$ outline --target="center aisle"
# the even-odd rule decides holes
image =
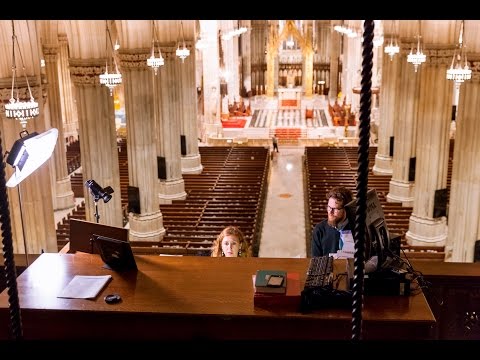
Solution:
[[[304,195],[303,162],[304,147],[285,147],[279,144],[279,153],[274,153],[274,157],[271,163],[268,190],[259,253],[258,257],[275,257],[279,258],[306,257],[306,253]]]

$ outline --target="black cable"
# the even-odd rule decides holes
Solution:
[[[5,164],[4,159],[1,138],[1,133],[0,135],[0,155],[1,159],[0,170],[0,222],[1,226],[5,275],[6,279],[6,285],[8,296],[10,316],[11,326],[11,334],[13,339],[16,340],[21,339],[23,336],[21,316],[16,278],[17,278],[13,249],[13,244],[9,206],[6,184]]]
[[[373,44],[374,24],[374,20],[364,20],[364,27],[362,49],[362,68],[361,79],[359,129],[358,163],[356,191],[357,189],[357,202],[355,215],[354,240],[355,249],[354,256],[354,268],[352,294],[352,340],[357,340],[361,339],[362,331],[363,286],[364,281],[365,241],[367,201],[368,182],[369,160],[370,125],[371,103],[371,84],[373,61]]]

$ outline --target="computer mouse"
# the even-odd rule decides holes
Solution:
[[[121,302],[122,299],[120,295],[116,294],[108,294],[110,295],[106,295],[104,299],[107,304],[116,304],[120,302]]]

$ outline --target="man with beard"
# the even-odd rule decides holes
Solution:
[[[339,186],[331,189],[327,194],[328,203],[326,208],[328,217],[317,224],[313,230],[311,246],[312,257],[319,256],[327,256],[331,253],[335,253],[341,248],[340,239],[341,238],[340,234],[342,230],[353,230],[348,221],[347,213],[344,206],[354,199],[352,191],[344,187]]]

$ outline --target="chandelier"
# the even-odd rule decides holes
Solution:
[[[180,39],[179,40],[178,43],[176,51],[176,56],[177,56],[182,59],[182,63],[184,62],[185,58],[187,58],[190,54],[190,50],[186,47],[185,43],[183,25],[183,21],[180,22],[181,40],[182,44],[182,48],[180,48]],[[179,38],[180,38],[180,34],[179,33]]]
[[[393,24],[392,26],[393,34],[391,35],[389,43],[384,47],[384,52],[390,56],[390,60],[393,61],[393,59],[394,55],[399,53],[399,48],[397,40],[397,35],[395,26],[395,22],[396,21],[392,20]]]
[[[107,20],[106,23],[106,56],[107,54],[106,62],[105,73],[99,75],[100,83],[102,85],[104,85],[109,88],[111,97],[113,94],[113,88],[117,85],[122,83],[122,76],[118,69],[118,66],[115,57],[115,52]],[[112,54],[111,59],[111,64],[110,62],[111,68],[115,68],[115,72],[108,73],[109,63],[109,52],[111,51]],[[108,45],[110,42],[110,51],[108,49]]]
[[[161,53],[160,45],[159,47],[158,45],[158,50],[159,58],[155,57],[155,42],[157,41],[156,36],[155,20],[152,20],[153,27],[152,46],[151,56],[147,59],[147,66],[151,67],[154,71],[155,75],[157,75],[157,71],[159,67],[164,65],[164,59]]]
[[[417,52],[413,53],[413,45],[410,52],[407,57],[407,62],[411,63],[415,66],[414,67],[415,72],[417,72],[418,66],[425,62],[426,60],[426,56],[423,52],[421,46],[420,37],[421,39],[421,23],[419,20],[419,33],[417,36],[417,46],[416,51]]]
[[[227,41],[232,39],[236,36],[239,36],[248,31],[248,29],[247,28],[243,26],[239,27],[237,25],[237,28],[229,31],[223,34],[222,33],[221,39]]]
[[[447,80],[453,80],[456,86],[458,87],[466,80],[471,80],[472,70],[469,68],[466,53],[465,46],[463,46],[463,41],[464,21],[462,20],[460,29],[459,40],[459,45],[458,43],[459,51],[455,50],[450,68],[447,69],[446,76]]]
[[[355,38],[359,36],[359,34],[357,30],[348,26],[340,25],[335,25],[334,28],[334,30],[342,34],[343,35],[345,35],[350,38]]]
[[[15,34],[14,22],[12,19],[12,43],[13,47],[12,54],[12,80],[11,97],[8,104],[5,104],[5,114],[6,118],[10,118],[19,121],[23,129],[25,129],[28,120],[39,115],[39,104],[34,100],[26,73],[22,55],[18,40]],[[25,78],[30,98],[29,101],[24,101],[20,100],[17,80],[16,75],[16,68],[15,45],[16,43],[18,48],[18,53],[20,57],[22,68]],[[16,96],[15,98],[14,92]]]

